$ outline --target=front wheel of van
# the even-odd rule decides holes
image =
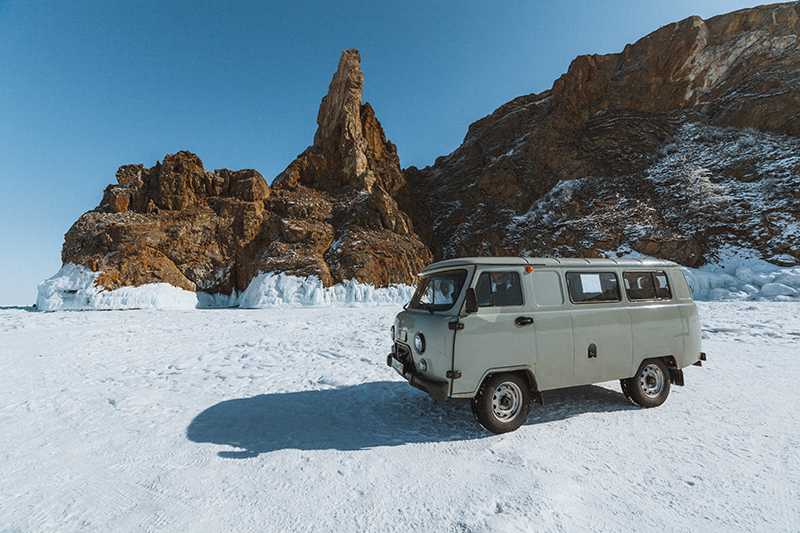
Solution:
[[[623,393],[636,404],[642,407],[656,407],[664,403],[670,391],[670,375],[666,364],[660,359],[649,359],[642,362],[636,375],[623,381]]]
[[[478,393],[471,401],[472,411],[477,421],[486,429],[497,434],[504,433],[516,430],[524,423],[530,408],[531,397],[528,383],[524,377],[516,373],[492,374],[483,383]]]

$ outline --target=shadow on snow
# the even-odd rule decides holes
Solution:
[[[331,449],[347,451],[415,443],[456,441],[483,438],[491,435],[474,420],[468,400],[438,401],[402,382],[371,382],[358,385],[333,389],[269,394],[220,402],[197,415],[187,429],[187,438],[194,442],[232,446],[241,450],[219,452],[220,456],[230,458],[250,458],[263,453],[284,449],[314,450]],[[546,392],[544,406],[533,403],[525,425],[529,426],[567,419],[584,413],[617,411],[635,408],[621,393],[596,386],[590,385]]]

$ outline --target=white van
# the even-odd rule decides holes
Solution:
[[[386,362],[413,385],[438,399],[469,398],[476,418],[489,432],[500,433],[516,430],[527,418],[531,399],[542,405],[542,391],[620,379],[624,395],[640,406],[653,407],[664,403],[672,384],[683,386],[682,369],[690,365],[701,366],[705,356],[701,351],[701,330],[696,306],[681,268],[671,261],[648,260],[503,258],[462,258],[435,263],[420,271],[420,282],[412,299],[396,317],[392,330],[393,348]]]

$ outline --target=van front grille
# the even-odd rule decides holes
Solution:
[[[395,351],[394,349],[395,356],[399,361],[403,363],[406,370],[417,372],[416,371],[410,347],[404,344],[397,342],[395,345]]]

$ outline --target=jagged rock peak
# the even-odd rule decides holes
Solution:
[[[404,183],[395,146],[387,140],[380,124],[368,103],[362,104],[363,73],[360,69],[360,53],[353,48],[342,53],[337,70],[330,84],[328,93],[322,100],[317,118],[318,128],[314,137],[314,143],[274,180],[273,185],[290,190],[300,184],[322,190],[329,190],[347,186],[370,193],[377,185],[393,195]]]
[[[341,158],[341,169],[348,184],[370,190],[375,176],[368,176],[367,143],[362,131],[361,116],[363,74],[360,68],[360,53],[353,48],[342,53],[337,71],[334,75],[330,85],[328,94],[322,100],[317,120],[319,126],[314,138],[314,145],[325,145],[328,150],[337,152]]]
[[[357,50],[346,50],[342,54],[327,95],[322,99],[318,115],[318,127],[313,143],[273,181],[272,187],[280,197],[287,199],[295,197],[320,197],[330,205],[331,215],[321,220],[326,229],[325,237],[305,242],[292,242],[286,238],[266,249],[261,266],[261,270],[309,273],[319,276],[324,283],[353,279],[381,285],[391,282],[413,283],[415,273],[432,260],[430,252],[414,232],[410,219],[397,205],[396,198],[405,185],[396,148],[387,138],[369,103],[362,104],[363,74],[360,69],[360,56]],[[301,263],[312,266],[300,268]]]
[[[314,138],[314,144],[318,144],[334,133],[337,127],[342,127],[342,137],[348,137],[354,139],[361,137],[360,109],[362,101],[363,74],[360,68],[360,54],[356,49],[342,51],[338,68],[330,84],[328,93],[322,100],[317,119],[318,129]]]

